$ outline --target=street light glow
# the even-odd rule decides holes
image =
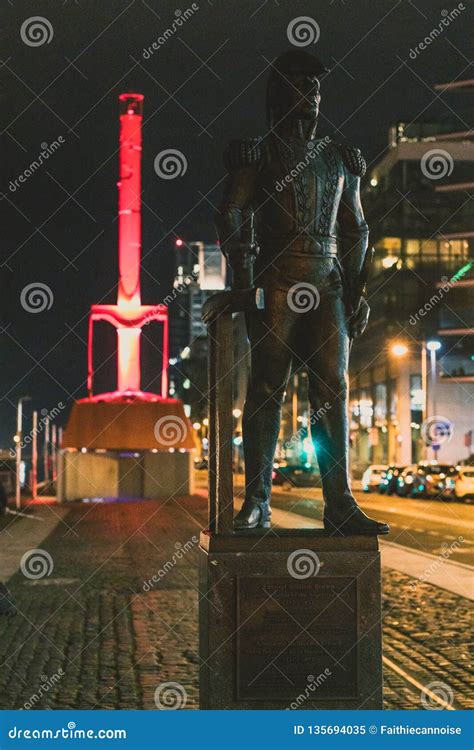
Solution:
[[[441,342],[434,340],[430,341],[428,341],[426,345],[429,352],[433,351],[434,352],[438,351],[441,347]]]
[[[408,352],[408,348],[405,344],[401,343],[397,343],[393,345],[392,346],[391,351],[394,356],[400,357],[405,356]]]
[[[382,264],[385,269],[387,269],[391,268],[395,265],[396,265],[398,261],[398,257],[394,256],[386,256],[386,257],[382,259]]]

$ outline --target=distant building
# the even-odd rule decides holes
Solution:
[[[208,297],[212,294],[225,288],[226,284],[226,264],[219,245],[200,242],[185,242],[179,239],[175,245],[176,261],[174,284],[174,291],[170,294],[171,300],[169,305],[170,319],[170,354],[172,358],[179,357],[183,349],[190,346],[194,339],[206,333],[201,318],[203,305]]]
[[[469,456],[469,431],[473,429],[474,363],[474,219],[472,206],[474,147],[473,131],[458,131],[433,123],[406,124],[399,122],[390,129],[388,150],[382,158],[369,169],[363,194],[363,203],[375,256],[368,292],[371,316],[367,331],[355,344],[351,359],[350,403],[352,462],[355,469],[362,469],[369,463],[398,463],[406,465],[421,459],[438,457],[439,461],[456,462]]]
[[[201,418],[204,408],[204,399],[202,393],[205,388],[206,358],[206,330],[202,320],[202,309],[205,301],[213,294],[226,288],[226,262],[218,244],[197,241],[187,242],[178,239],[175,244],[175,254],[176,260],[173,290],[169,296],[170,334],[170,394],[181,397],[193,412],[190,402],[194,401],[195,407],[192,416]],[[204,380],[198,377],[204,367]],[[200,372],[194,372],[193,367],[197,368]],[[199,387],[193,387],[199,382]]]

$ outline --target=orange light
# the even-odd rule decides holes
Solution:
[[[401,343],[392,344],[391,351],[394,356],[401,357],[405,356],[408,352],[408,348],[405,344]]]

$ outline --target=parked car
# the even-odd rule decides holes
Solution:
[[[287,467],[287,463],[284,461],[275,461],[273,465],[272,476],[272,484],[275,486],[280,486],[285,483],[284,472],[283,470]]]
[[[387,470],[388,467],[385,465],[369,465],[365,472],[363,473],[362,478],[362,488],[364,492],[369,492],[374,491],[378,489],[380,484],[383,472]]]
[[[415,465],[409,465],[400,473],[397,479],[396,490],[397,495],[401,497],[406,497],[411,494],[412,486],[414,482],[416,474],[417,466]]]
[[[470,466],[460,466],[458,472],[454,477],[450,477],[447,481],[447,491],[454,497],[452,498],[467,501],[474,499],[474,467]]]
[[[194,464],[196,470],[208,470],[208,462],[207,458],[201,458],[199,459],[195,459]]]
[[[273,484],[277,486],[300,487],[312,487],[321,486],[320,475],[311,465],[301,464],[297,464],[275,463],[272,474]]]
[[[378,490],[380,493],[390,495],[396,492],[398,478],[406,466],[392,465],[392,466],[388,466],[386,470],[382,472],[380,484]]]
[[[418,465],[414,481],[411,490],[411,496],[415,498],[438,498],[442,499],[446,497],[447,480],[455,476],[458,473],[456,467],[448,464],[441,464],[434,461],[430,462],[423,462]]]

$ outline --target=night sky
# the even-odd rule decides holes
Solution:
[[[143,197],[143,251],[142,296],[145,303],[159,303],[170,290],[174,237],[214,240],[212,215],[223,181],[222,151],[228,139],[260,136],[265,133],[264,90],[271,61],[290,45],[286,29],[293,19],[306,15],[317,24],[319,40],[304,49],[317,53],[332,70],[322,83],[320,135],[329,134],[360,147],[370,163],[385,149],[388,127],[393,121],[452,116],[458,130],[465,127],[449,109],[461,101],[433,92],[434,83],[473,76],[469,66],[472,14],[466,8],[425,51],[412,60],[409,53],[458,3],[444,0],[315,0],[198,0],[199,7],[161,47],[146,58],[143,53],[192,3],[149,0],[2,0],[1,7],[1,149],[2,155],[1,302],[2,314],[0,447],[11,446],[17,397],[29,393],[36,408],[49,408],[85,395],[87,318],[91,303],[115,302],[117,265],[118,93],[135,90],[145,94],[142,177]],[[163,181],[154,170],[155,155],[168,148],[180,150],[188,161],[185,175]],[[46,284],[53,293],[50,308],[38,314],[25,311],[21,304],[21,292],[29,283]],[[60,139],[65,141],[36,172],[14,190],[10,186],[39,154],[44,146]],[[40,15],[48,40],[41,44],[24,43],[26,20]]]

